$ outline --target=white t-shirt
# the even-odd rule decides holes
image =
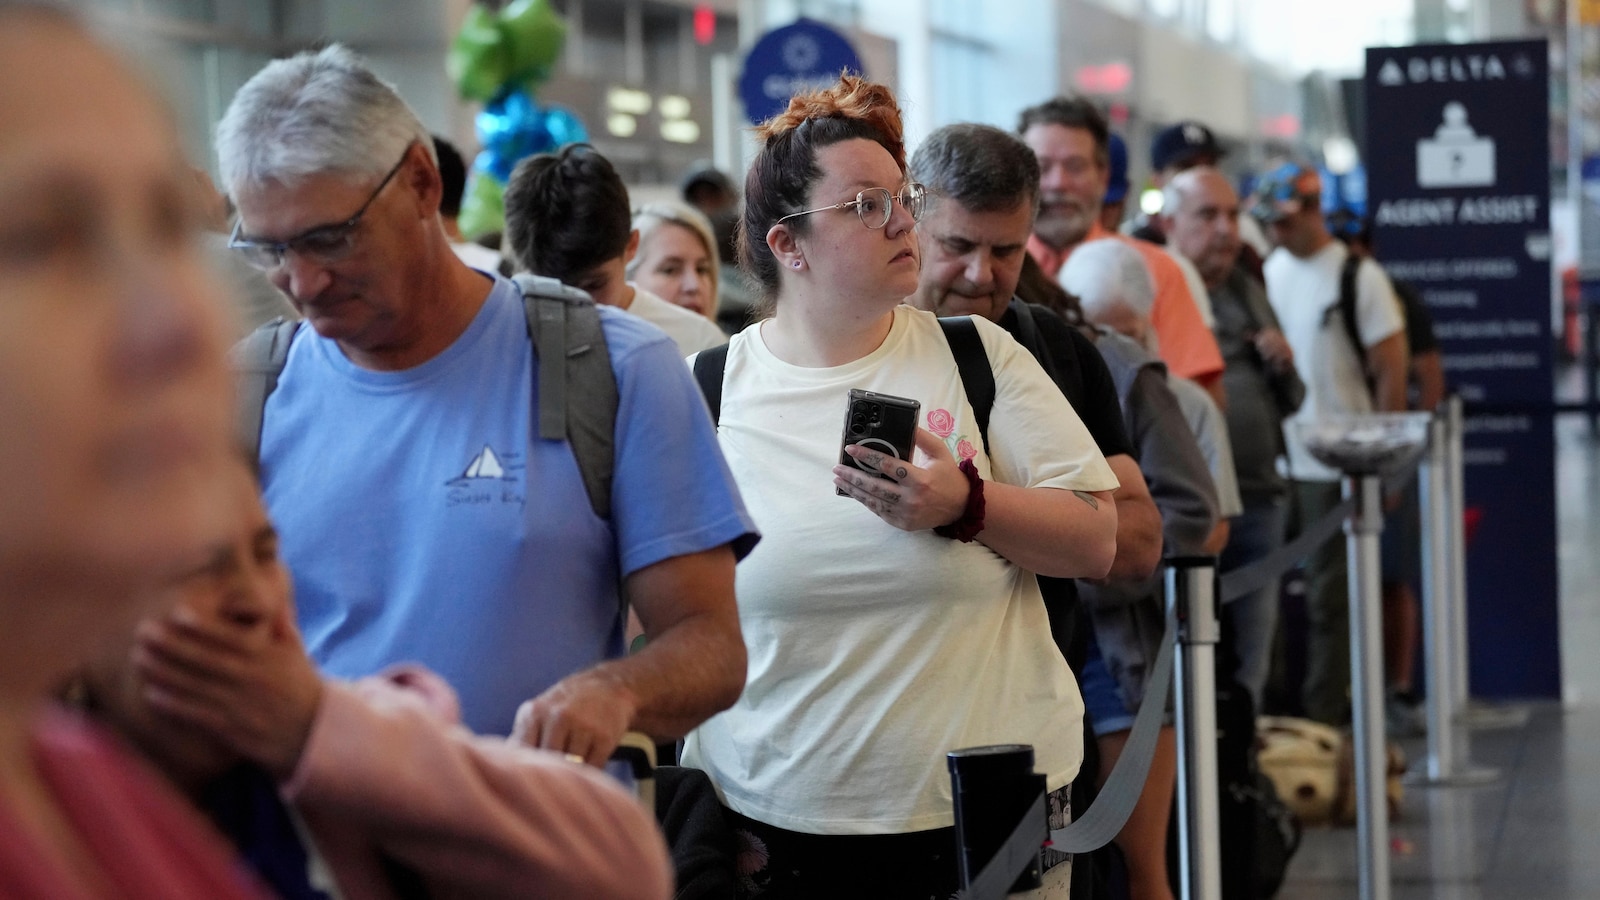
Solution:
[[[994,371],[997,392],[988,432],[995,456],[986,456],[950,350],[933,314],[901,306],[882,346],[861,360],[826,369],[785,364],[766,349],[757,326],[732,337],[727,360],[719,430],[720,444],[764,539],[736,570],[740,619],[749,654],[747,687],[735,705],[704,724],[687,738],[684,763],[707,771],[725,804],[741,814],[787,830],[823,834],[901,833],[950,826],[953,821],[945,753],[959,748],[1002,743],[1030,743],[1052,790],[1070,782],[1081,763],[1082,702],[1075,681],[1053,642],[1036,579],[977,541],[965,544],[924,531],[909,533],[890,526],[853,499],[835,495],[831,470],[838,460],[849,389],[858,388],[919,400],[922,422],[959,457],[971,456],[983,480],[1095,492],[1118,484],[1082,423],[1032,356],[996,325],[974,316]]]
[[[682,355],[686,356],[726,343],[728,338],[717,325],[704,316],[682,307],[677,306],[644,289],[635,287],[634,299],[626,311],[658,327],[674,340]]]
[[[1305,400],[1295,415],[1283,421],[1289,455],[1286,476],[1303,481],[1338,481],[1340,473],[1314,459],[1300,440],[1296,423],[1315,420],[1326,415],[1372,413],[1373,406],[1360,361],[1337,311],[1340,271],[1349,250],[1336,240],[1303,260],[1280,247],[1267,258],[1264,266],[1268,298],[1295,356],[1295,364],[1307,388]],[[1370,348],[1405,329],[1403,310],[1382,270],[1370,260],[1363,260],[1356,274],[1357,328],[1364,346]]]

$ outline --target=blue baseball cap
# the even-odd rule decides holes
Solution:
[[[1121,202],[1126,196],[1130,187],[1128,176],[1128,150],[1124,141],[1118,134],[1110,133],[1108,141],[1109,173],[1109,183],[1104,199],[1104,203],[1111,204]]]

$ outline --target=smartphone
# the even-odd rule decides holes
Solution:
[[[851,444],[860,444],[907,461],[911,459],[916,429],[920,413],[920,403],[916,400],[852,388],[849,394],[840,454],[840,464],[876,474],[875,470],[851,457],[844,448]],[[845,491],[836,488],[836,493],[845,496]]]

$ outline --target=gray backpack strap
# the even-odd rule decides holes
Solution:
[[[235,436],[240,448],[249,450],[252,458],[259,458],[265,406],[268,398],[277,386],[279,377],[286,365],[291,344],[301,323],[297,320],[276,317],[253,331],[234,346],[232,356],[237,384]]]
[[[538,438],[569,441],[595,515],[610,519],[614,458],[614,433],[619,397],[598,310],[587,294],[547,277],[519,274],[514,280],[523,296],[528,328],[538,365]]]

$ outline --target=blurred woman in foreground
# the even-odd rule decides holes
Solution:
[[[110,638],[131,629],[142,610],[133,600],[195,561],[226,521],[219,486],[228,463],[229,393],[220,309],[202,259],[188,173],[169,115],[126,68],[62,12],[0,0],[0,282],[0,529],[0,896],[8,898],[237,898],[258,896],[257,890],[197,816],[93,726],[52,706],[48,698]]]

